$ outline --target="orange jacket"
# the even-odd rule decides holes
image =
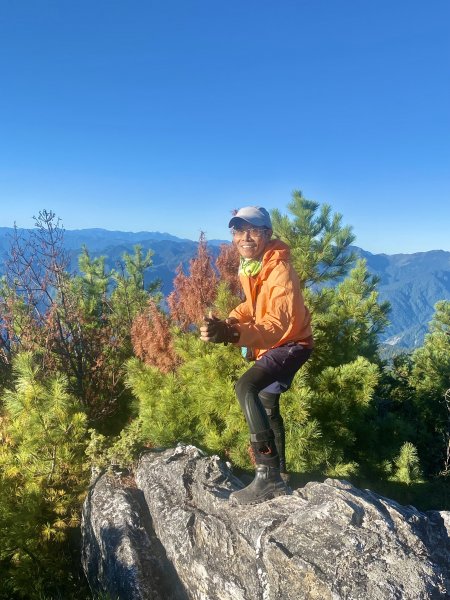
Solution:
[[[299,278],[290,261],[290,249],[285,243],[278,240],[271,240],[267,246],[263,258],[262,268],[259,274],[254,277],[240,276],[240,280],[245,293],[246,300],[235,308],[228,317],[239,320],[240,339],[237,345],[252,348],[256,359],[260,357],[269,349],[291,342],[298,342],[312,348],[313,344],[310,314],[304,303]]]

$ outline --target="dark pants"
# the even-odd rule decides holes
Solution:
[[[280,412],[280,406],[279,402],[281,394],[271,393],[264,390],[259,393],[259,398],[264,408],[268,418],[270,428],[274,435],[274,441],[279,459],[280,471],[285,473],[286,469],[285,442],[285,431],[283,418]]]
[[[296,373],[311,355],[312,351],[297,344],[289,344],[270,350],[247,371],[241,377],[236,384],[236,393],[248,425],[251,434],[260,434],[272,430],[275,437],[275,443],[279,441],[277,447],[281,461],[284,461],[284,423],[279,408],[279,402],[280,394],[289,388]]]

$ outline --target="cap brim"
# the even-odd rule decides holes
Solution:
[[[255,223],[254,220],[243,218],[245,217],[233,217],[230,221],[228,227],[230,228],[234,226],[238,225],[241,223],[246,223],[254,227],[258,227],[263,228],[270,229],[272,228],[263,223]]]
[[[240,223],[238,222],[244,222],[252,224],[247,220],[241,217],[233,217],[230,221],[228,227],[230,228],[238,224]]]

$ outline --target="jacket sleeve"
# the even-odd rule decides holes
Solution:
[[[229,318],[236,318],[238,321],[243,323],[252,320],[253,316],[252,314],[252,310],[247,301],[245,301],[233,309],[229,314]]]

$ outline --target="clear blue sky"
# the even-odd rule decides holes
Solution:
[[[94,227],[135,231],[165,231],[195,240],[203,229],[209,238],[228,238],[227,224],[231,209],[250,203],[285,211],[293,189],[301,189],[306,197],[331,205],[355,231],[357,244],[368,251],[390,253],[450,249],[450,0],[381,0],[374,2],[355,0],[226,0],[129,0],[52,0],[0,0],[0,226],[32,226],[31,216],[43,208],[55,210],[67,229]]]

